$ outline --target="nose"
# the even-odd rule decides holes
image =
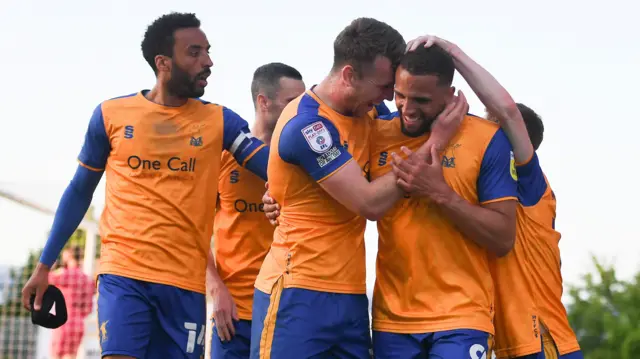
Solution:
[[[203,63],[203,67],[205,68],[209,68],[213,66],[213,62],[209,54],[205,54],[205,57]]]
[[[408,115],[414,114],[416,112],[417,108],[413,102],[413,101],[406,100],[403,104],[403,112]]]

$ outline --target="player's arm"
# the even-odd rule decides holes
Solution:
[[[318,116],[308,116],[300,115],[285,125],[280,136],[278,152],[283,161],[302,167],[331,196],[350,210],[370,220],[376,220],[382,217],[386,212],[403,194],[402,190],[396,186],[396,177],[392,172],[369,183],[363,175],[362,170],[358,164],[340,143],[339,133],[333,124],[326,119]]]
[[[82,221],[92,200],[94,192],[102,176],[111,149],[109,139],[106,132],[101,106],[98,106],[91,117],[81,152],[78,158],[79,164],[72,180],[64,192],[57,208],[51,232],[43,250],[38,267],[50,268],[58,257],[63,247]]]
[[[453,58],[456,69],[463,77],[490,113],[496,116],[507,135],[513,147],[515,158],[517,163],[525,163],[529,161],[533,155],[534,151],[524,122],[521,114],[515,102],[507,90],[485,69],[470,57],[456,45],[441,39],[437,39],[436,43],[447,50]]]
[[[223,149],[229,151],[240,165],[267,181],[267,166],[269,155],[269,148],[263,142],[252,135],[249,129],[248,123],[237,114],[231,110],[225,107],[223,111],[224,130],[223,135]]]
[[[477,182],[477,189],[480,206],[470,203],[451,190],[449,198],[439,203],[443,211],[463,234],[480,245],[499,256],[504,256],[513,248],[516,234],[516,227],[517,183],[511,171],[512,162],[511,155],[511,146],[504,132],[499,129],[494,136],[487,148],[482,161],[480,172]]]

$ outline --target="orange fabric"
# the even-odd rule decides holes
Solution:
[[[341,115],[326,105],[310,90],[285,107],[273,134],[268,167],[270,194],[281,206],[279,225],[275,230],[273,242],[256,281],[256,288],[270,294],[277,280],[284,275],[284,288],[295,287],[325,292],[366,294],[366,280],[364,235],[366,220],[350,211],[324,191],[318,183],[302,167],[286,162],[280,157],[278,145],[281,140],[280,135],[285,125],[297,116],[320,116],[332,123],[338,130],[341,144],[345,147],[364,172],[369,165],[369,138],[371,130],[371,115],[354,118]],[[335,173],[338,169],[323,178],[320,182]]]
[[[251,320],[254,288],[254,284],[264,258],[269,250],[273,237],[274,228],[269,222],[264,213],[262,198],[265,191],[265,182],[254,174],[240,166],[229,152],[224,151],[222,155],[222,167],[218,186],[219,198],[214,227],[214,254],[219,275],[232,295],[238,311],[239,319]]]
[[[222,107],[192,99],[180,107],[166,107],[150,102],[140,94],[106,101],[101,104],[105,128],[111,147],[106,168],[106,201],[100,224],[102,245],[101,251],[100,274],[113,274],[146,281],[174,286],[188,290],[205,293],[206,262],[213,230],[224,126]]]
[[[493,334],[493,301],[494,291],[488,264],[487,251],[461,234],[430,200],[407,195],[401,200],[377,223],[379,238],[373,305],[373,330],[400,333],[423,333],[459,329],[476,329]],[[472,203],[479,204],[478,192],[476,188],[485,151],[499,128],[496,124],[473,116],[467,116],[444,152],[442,162],[445,181],[459,195]],[[391,152],[401,154],[401,145],[415,151],[428,140],[428,135],[417,137],[408,137],[401,133],[400,117],[389,120],[376,120],[375,145],[371,159],[371,179],[379,178],[391,170]],[[513,197],[494,198],[490,202],[516,199]]]

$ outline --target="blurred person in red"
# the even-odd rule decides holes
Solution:
[[[84,319],[92,312],[92,306],[93,296],[95,292],[95,283],[90,276],[86,275],[80,266],[82,255],[82,248],[74,246],[63,250],[61,261],[62,266],[49,274],[49,283],[59,288],[62,292],[65,298],[67,306],[68,318],[67,322],[59,328],[53,330],[52,334],[51,349],[51,357],[54,359],[72,359],[76,358],[78,349],[82,341],[84,334]]]

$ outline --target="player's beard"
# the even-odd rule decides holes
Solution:
[[[207,70],[193,77],[190,76],[189,73],[183,70],[174,62],[171,69],[171,76],[167,84],[167,91],[173,96],[180,98],[197,98],[204,95],[205,89],[197,87],[197,78],[207,72]]]

